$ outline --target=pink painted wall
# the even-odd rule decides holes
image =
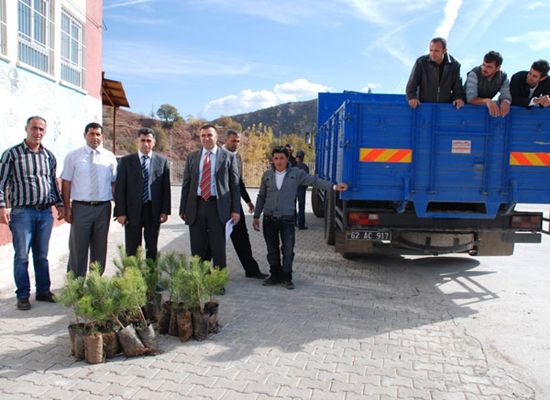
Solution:
[[[92,96],[101,99],[102,65],[102,31],[103,27],[102,16],[102,6],[103,0],[86,0],[86,12],[87,16],[85,28],[85,67],[86,71],[85,80],[85,90]]]

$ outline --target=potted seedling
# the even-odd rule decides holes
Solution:
[[[184,266],[181,268],[177,268],[171,280],[171,298],[172,296],[171,310],[172,320],[174,315],[176,320],[177,328],[177,334],[181,341],[184,342],[190,339],[193,334],[192,320],[191,313],[189,309],[191,291],[193,288],[188,266]]]
[[[106,277],[102,277],[100,273],[99,264],[92,263],[88,274],[84,281],[82,296],[77,300],[77,311],[84,317],[87,322],[87,331],[84,337],[85,359],[89,364],[94,364],[103,362],[105,358],[105,354],[103,344],[103,336],[100,331],[101,327],[105,327],[112,316],[115,309],[113,291],[112,280]]]
[[[221,269],[217,267],[211,267],[210,263],[205,262],[209,267],[204,276],[204,284],[210,300],[204,304],[204,312],[209,315],[209,332],[216,333],[219,331],[219,320],[218,316],[219,304],[214,298],[214,295],[220,294],[227,284],[229,277],[229,273],[227,268]]]
[[[160,286],[168,290],[169,295],[169,299],[162,304],[159,325],[159,332],[162,334],[169,334],[173,336],[178,336],[177,323],[177,315],[171,311],[177,307],[178,297],[182,295],[178,292],[181,288],[176,287],[177,285],[175,277],[182,271],[188,269],[187,258],[184,253],[170,252],[161,255],[158,261],[158,266],[161,272]]]
[[[162,294],[157,291],[160,281],[160,276],[161,272],[158,266],[157,260],[146,259],[144,249],[140,246],[137,250],[135,256],[128,256],[122,245],[118,246],[119,254],[119,258],[114,260],[115,266],[122,272],[129,267],[133,267],[139,269],[143,276],[146,286],[146,292],[147,302],[144,308],[144,313],[147,319],[151,322],[158,322],[160,315],[160,309],[162,297]]]
[[[76,278],[71,270],[66,276],[66,281],[60,293],[55,296],[56,302],[61,303],[64,307],[72,308],[74,315],[74,322],[70,323],[68,327],[71,346],[71,353],[76,359],[80,360],[84,359],[84,345],[83,336],[85,329],[85,325],[79,312],[78,307],[78,300],[83,296],[84,286],[84,277],[78,277]]]
[[[189,306],[192,312],[193,330],[193,335],[196,340],[204,340],[207,338],[209,330],[209,314],[205,313],[203,307],[204,303],[208,301],[209,295],[205,283],[205,274],[210,270],[210,262],[207,261],[203,262],[197,255],[191,258],[189,266]]]
[[[147,321],[143,313],[142,308],[145,304],[147,300],[146,295],[147,290],[144,278],[140,270],[134,267],[126,267],[123,272],[113,279],[118,298],[120,310],[119,315],[122,315],[116,321],[123,327],[118,333],[118,337],[125,356],[135,356],[143,354],[147,352],[155,352],[157,349],[156,339],[153,327]],[[123,316],[126,321],[138,321],[137,332],[132,323],[124,327],[119,319]]]

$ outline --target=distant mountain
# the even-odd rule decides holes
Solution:
[[[299,102],[291,102],[264,109],[246,113],[230,116],[232,120],[240,123],[243,129],[261,123],[272,128],[274,136],[278,136],[293,133],[304,137],[306,132],[313,132],[316,130],[317,110],[317,99],[312,100]]]
[[[170,128],[166,128],[158,119],[134,113],[125,109],[118,109],[116,117],[116,153],[121,155],[136,150],[135,146],[136,132],[140,127],[153,127],[157,133],[157,144],[156,149],[174,159],[179,159],[200,146],[199,135],[199,127],[207,121],[198,119],[191,121],[176,121]],[[232,120],[241,124],[243,130],[253,125],[257,125],[270,126],[275,137],[287,134],[294,134],[304,137],[306,132],[316,132],[317,99],[308,101],[287,103],[253,112],[230,116]],[[105,147],[111,150],[113,146],[113,113],[111,107],[103,106],[103,123],[105,130]],[[224,125],[221,118],[211,122]]]

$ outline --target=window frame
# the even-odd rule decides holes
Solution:
[[[83,89],[84,85],[85,70],[84,66],[85,52],[84,39],[85,25],[69,11],[62,7],[61,14],[60,32],[61,40],[60,56],[61,66],[61,78],[62,80]],[[68,22],[68,26],[64,25]]]
[[[52,75],[54,74],[54,0],[18,0],[18,61],[38,70],[46,73]],[[37,9],[38,5],[41,9]]]

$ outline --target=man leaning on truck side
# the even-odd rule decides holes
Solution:
[[[529,71],[521,71],[514,74],[511,79],[510,85],[510,89],[512,97],[512,105],[527,107],[550,107],[550,79],[548,79],[549,65],[547,61],[543,59],[533,62]]]
[[[447,44],[445,38],[437,37],[430,40],[429,50],[429,54],[419,57],[416,61],[409,78],[406,88],[407,99],[410,107],[414,109],[423,102],[442,103],[451,103],[459,110],[464,104],[464,95],[460,73],[460,63],[447,53]]]
[[[509,82],[506,73],[501,70],[501,66],[503,61],[501,54],[495,51],[490,51],[484,57],[482,65],[475,67],[468,73],[465,85],[467,103],[477,105],[483,105],[487,106],[489,113],[492,117],[505,116],[509,113],[512,99],[510,91]],[[498,103],[492,100],[498,92],[500,94]]]

